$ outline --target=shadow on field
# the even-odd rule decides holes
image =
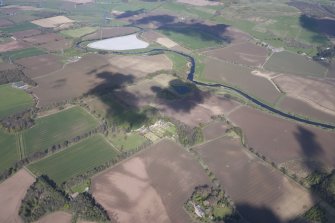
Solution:
[[[335,20],[329,19],[319,19],[311,17],[305,15],[301,15],[299,19],[300,23],[300,25],[304,28],[308,30],[319,34],[323,34],[331,37],[335,37]],[[316,35],[314,41],[316,42],[320,41],[320,39],[319,41]]]
[[[301,126],[298,126],[297,130],[298,131],[294,133],[295,137],[299,143],[301,148],[302,157],[306,158],[307,159],[303,164],[308,170],[312,172],[316,170],[321,170],[321,165],[316,162],[312,162],[309,160],[318,160],[320,157],[324,152],[324,151],[322,147],[317,141],[315,134],[309,130]]]
[[[160,103],[177,112],[191,112],[191,110],[199,104],[203,103],[206,97],[209,97],[209,93],[203,92],[195,85],[191,83],[179,80],[180,79],[176,79],[169,82],[169,86],[164,88],[158,86],[154,86],[150,89],[155,93],[157,98],[158,98]]]
[[[279,217],[274,214],[271,210],[264,206],[262,207],[256,207],[249,204],[244,203],[236,204],[236,208],[243,217],[243,218],[247,220],[247,222],[254,223],[282,223],[284,222],[279,219]]]
[[[145,9],[141,8],[143,9],[135,10],[128,10],[119,15],[114,18],[118,19],[121,19],[130,17],[141,14],[145,12]]]
[[[230,44],[233,40],[231,36],[225,35],[226,31],[229,26],[224,24],[215,24],[211,25],[195,21],[185,22],[178,21],[177,17],[169,15],[155,15],[151,16],[144,17],[140,19],[132,21],[135,25],[146,25],[151,23],[155,24],[158,28],[157,29],[162,31],[168,34],[169,32],[174,33],[186,35],[194,37],[198,37],[205,41],[214,41],[220,43],[223,41]]]

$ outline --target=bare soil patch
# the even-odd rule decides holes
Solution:
[[[21,218],[19,217],[18,213],[21,203],[21,201],[24,197],[27,191],[30,186],[36,179],[30,175],[26,170],[22,169],[11,177],[0,184],[0,195],[1,193],[0,200],[0,222],[13,223],[22,222]]]
[[[148,74],[163,70],[167,71],[172,69],[173,65],[172,61],[166,56],[163,54],[159,54],[161,55],[145,56],[111,56],[109,60],[112,65],[116,67],[116,68],[124,71],[124,73],[131,74],[137,77],[143,77],[147,75]]]
[[[264,112],[254,109],[246,107],[242,107],[229,115],[229,119],[238,126],[241,127],[246,137],[246,141],[249,147],[251,147],[272,161],[276,162],[278,164],[293,160],[300,160],[307,159],[321,162],[327,166],[334,167],[335,165],[335,152],[334,148],[335,142],[335,132],[328,131],[313,127],[301,125],[284,119],[279,118]]]
[[[61,58],[57,56],[49,54],[45,55],[35,56],[32,57],[20,59],[15,61],[15,63],[20,65],[24,67],[24,73],[31,78],[34,78],[43,75],[62,69],[63,66],[61,62]]]
[[[65,24],[70,24],[74,22],[74,21],[64,16],[54,16],[56,17],[52,17],[40,19],[32,21],[32,23],[45,28],[54,28],[59,27]]]
[[[304,101],[308,103],[313,107],[321,111],[335,115],[335,82],[320,79],[303,77],[296,76],[290,75],[282,75],[273,79],[274,81],[280,88],[283,91],[293,98],[298,99]]]
[[[251,74],[252,70],[248,68],[240,66],[220,60],[208,58],[205,62],[205,67],[204,74],[206,75],[206,79],[217,82],[226,83],[236,87],[256,97],[264,100],[270,103],[275,103],[275,102],[281,94],[273,85],[269,79],[258,76]]]
[[[71,221],[72,215],[66,212],[61,211],[57,211],[42,217],[42,218],[37,221],[36,223],[67,223],[71,223]]]
[[[21,49],[27,48],[28,46],[22,42],[20,41],[15,40],[2,44],[0,44],[0,53],[10,51]]]
[[[13,36],[18,39],[22,39],[34,36],[41,34],[41,31],[37,29],[29,29],[31,30],[26,30],[13,33]]]
[[[83,40],[93,40],[110,38],[120,36],[128,35],[134,33],[138,31],[138,28],[132,27],[112,27],[108,28],[102,28],[96,31],[95,33],[87,35],[88,36],[83,37]]]
[[[335,123],[335,113],[334,115],[324,112],[318,108],[312,106],[307,102],[294,98],[295,97],[286,96],[286,97],[282,99],[278,105],[278,107],[285,111],[296,114],[302,115],[309,118],[316,120],[320,120],[321,122],[330,123]]]
[[[285,177],[277,170],[272,169],[270,166],[266,166],[257,159],[247,153],[241,146],[239,141],[226,138],[221,138],[196,147],[203,159],[218,178],[225,190],[232,199],[238,210],[246,220],[252,223],[285,222],[303,213],[313,206],[314,202],[309,193],[297,184]]]
[[[227,125],[225,122],[221,121],[213,121],[203,128],[203,134],[205,138],[205,140],[211,140],[224,135],[227,129]]]
[[[247,66],[257,67],[260,66],[265,63],[267,56],[267,49],[254,44],[249,42],[244,43],[232,45],[228,45],[227,47],[213,50],[206,52],[207,55],[220,59]]]
[[[191,194],[195,186],[209,183],[209,179],[200,166],[183,148],[171,141],[167,140],[163,140],[145,151],[130,159],[116,166],[93,178],[92,183],[92,191],[95,198],[107,211],[109,215],[116,216],[120,223],[125,222],[136,222],[140,223],[155,222],[190,222],[191,220],[188,215],[183,209],[183,204]]]
[[[71,40],[65,39],[63,36],[56,33],[48,33],[46,34],[38,35],[30,37],[24,39],[24,41],[34,44],[38,46],[46,49],[50,51],[61,51],[59,50],[70,48],[72,43]]]

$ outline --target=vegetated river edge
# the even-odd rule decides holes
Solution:
[[[131,52],[113,51],[108,51],[109,53],[121,55],[132,55],[151,54],[155,54],[167,52],[171,52],[185,57],[190,61],[191,65],[189,73],[187,75],[187,79],[193,83],[200,86],[213,87],[217,88],[220,87],[230,90],[238,94],[260,107],[268,111],[278,115],[282,117],[302,123],[331,130],[335,130],[335,125],[328,124],[310,120],[292,115],[272,107],[251,96],[244,92],[234,87],[219,83],[207,83],[194,80],[195,69],[196,67],[195,59],[191,56],[187,54],[182,52],[169,49],[155,48],[150,50],[142,51]],[[81,44],[88,41],[81,41],[76,43],[76,47],[81,48],[79,49],[84,49]]]

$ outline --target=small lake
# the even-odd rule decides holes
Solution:
[[[111,38],[98,41],[88,44],[88,47],[95,49],[104,50],[126,50],[143,49],[148,47],[149,43],[146,42],[139,39],[138,39],[136,34],[131,34],[133,35],[128,35],[124,36]]]

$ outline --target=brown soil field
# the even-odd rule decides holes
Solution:
[[[27,58],[23,58],[15,61],[15,63],[20,65],[24,67],[24,72],[28,77],[33,78],[43,75],[62,69],[63,65],[61,62],[61,58],[57,56],[49,54],[45,55],[43,55],[35,56]]]
[[[2,44],[0,44],[0,53],[5,52],[21,49],[27,48],[28,46],[24,43],[20,41],[15,40]]]
[[[203,128],[203,133],[205,140],[211,140],[219,137],[224,135],[227,129],[227,125],[225,122],[221,121],[213,121]]]
[[[11,64],[7,62],[2,62],[4,63],[0,63],[0,71],[13,70],[17,69],[17,66],[15,64]]]
[[[62,39],[64,40],[49,42],[41,45],[41,47],[47,49],[49,51],[54,52],[61,51],[62,49],[64,50],[70,48],[72,45],[72,41],[67,39]]]
[[[267,49],[254,44],[249,42],[244,43],[229,45],[226,47],[213,50],[206,52],[206,55],[214,57],[223,60],[229,61],[234,63],[241,64],[246,66],[250,66],[257,67],[262,65],[265,63],[267,56]]]
[[[256,97],[264,100],[268,102],[273,104],[278,98],[281,94],[272,84],[270,81],[265,78],[257,76],[251,74],[252,70],[241,66],[236,65],[216,59],[208,58],[205,62],[205,71],[204,69],[205,78],[211,81],[227,83],[240,89]]]
[[[279,104],[277,106],[284,111],[296,114],[299,114],[314,120],[320,120],[321,122],[330,123],[335,123],[335,113],[334,115],[324,112],[323,111],[312,106],[308,103],[298,99],[288,96],[287,96],[282,99],[281,99]]]
[[[241,146],[239,140],[234,140],[227,138],[221,138],[196,147],[202,158],[208,166],[211,171],[217,176],[223,187],[232,200],[243,217],[250,223],[282,223],[298,216],[306,211],[315,204],[307,191],[297,184],[285,177],[278,171],[269,166],[266,166],[257,159],[246,152]]]
[[[66,39],[63,36],[56,33],[47,33],[45,34],[37,35],[30,37],[24,39],[24,41],[34,44],[39,45],[52,42],[55,41],[60,41]]]
[[[195,97],[189,97],[178,100],[170,101],[167,102],[162,100],[155,103],[155,107],[163,114],[167,116],[172,117],[190,126],[197,126],[201,123],[208,123],[212,121],[212,116],[227,114],[235,108],[239,106],[237,102],[227,99],[222,96],[209,95],[206,93],[200,93],[204,94],[199,97],[204,98],[200,101]]]
[[[172,70],[173,64],[171,60],[166,56],[163,54],[159,54],[161,55],[145,56],[111,56],[109,59],[110,63],[115,67],[120,70],[124,71],[125,74],[129,74],[133,75],[138,78],[144,77],[148,74],[157,72],[158,71],[165,70],[167,71]]]
[[[272,80],[279,86],[279,88],[283,91],[288,95],[294,98],[302,100],[309,103],[313,107],[322,111],[330,113],[335,115],[335,82],[320,79],[303,77],[296,76],[290,75],[280,75]]]
[[[32,23],[45,28],[55,28],[60,26],[64,24],[66,24],[73,23],[74,21],[64,16],[54,16],[56,17],[52,17],[40,19],[32,21],[30,22]]]
[[[225,30],[224,35],[230,37],[231,41],[231,44],[235,44],[243,42],[246,42],[253,38],[247,33],[243,32],[240,30],[236,28],[230,26]]]
[[[45,75],[34,78],[34,80],[38,83],[38,87],[34,88],[33,91],[39,98],[41,106],[81,96],[97,88],[102,88],[114,86],[123,83],[131,84],[137,78],[143,77],[146,73],[151,73],[164,68],[172,67],[172,63],[164,55],[146,56],[137,57],[133,56],[128,57],[122,56],[106,56],[95,54],[90,54],[85,56],[77,62],[66,65],[64,69]],[[128,65],[132,63],[132,67]]]
[[[100,31],[100,29],[96,32],[92,34],[86,35],[88,36],[83,37],[83,40],[93,40],[103,38],[101,39],[109,38],[131,34],[136,32],[140,30],[138,28],[130,27],[111,27],[109,28],[102,28]]]
[[[22,169],[11,177],[0,184],[0,222],[13,223],[23,222],[22,221],[18,214],[19,209],[21,204],[21,201],[24,197],[27,191],[31,184],[35,182],[35,178],[30,175],[26,170]]]
[[[0,27],[5,27],[13,25],[14,24],[10,21],[6,19],[0,19]]]
[[[219,2],[215,2],[206,0],[177,0],[177,2],[182,3],[184,3],[197,6],[211,6],[223,4]]]
[[[35,36],[41,34],[41,31],[37,29],[33,29],[29,30],[21,31],[13,33],[13,36],[18,39],[21,39],[30,37]]]
[[[66,212],[61,211],[57,211],[42,217],[42,218],[37,221],[36,223],[71,223],[72,215]]]
[[[157,39],[165,36],[161,34],[152,30],[147,30],[149,31],[145,31],[141,36],[142,39],[148,42],[156,42]]]
[[[335,78],[335,65],[333,61],[332,63],[328,68],[328,70],[327,77],[331,78]]]
[[[335,167],[335,152],[334,148],[335,142],[335,132],[328,131],[313,127],[301,125],[291,121],[286,120],[258,110],[250,108],[244,106],[238,109],[229,115],[228,119],[238,126],[241,127],[246,137],[247,145],[260,153],[270,160],[275,162],[278,164],[296,160],[305,160],[318,161],[330,167]],[[308,163],[305,168],[309,168]]]
[[[192,193],[195,186],[209,184],[209,179],[199,164],[193,159],[191,155],[178,145],[171,141],[167,140],[163,140],[128,160],[96,176],[92,180],[92,191],[95,198],[107,211],[110,216],[116,218],[120,223],[127,222],[147,223],[148,222],[159,222],[163,223],[168,222],[192,222],[188,215],[183,208],[184,203]]]

